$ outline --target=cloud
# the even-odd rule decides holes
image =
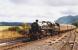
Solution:
[[[14,3],[24,4],[33,5],[43,5],[56,6],[63,6],[70,5],[68,6],[72,5],[70,6],[77,5],[78,5],[78,0],[8,0]]]
[[[76,12],[72,10],[66,10],[68,11],[64,11],[60,12],[63,14],[72,15],[77,15],[78,12]]]
[[[3,7],[2,9],[0,9],[0,13],[1,15],[0,15],[1,17],[0,17],[2,20],[0,20],[0,21],[10,21],[11,22],[11,21],[21,21],[21,22],[33,22],[35,19],[38,19],[42,21],[42,20],[49,20],[49,21],[53,21],[60,17],[61,15],[60,11],[67,9],[67,7],[49,7],[49,6],[48,7],[45,6],[44,7],[41,7],[41,6],[39,7],[39,6],[27,6],[25,7],[25,6],[15,6],[15,7],[7,7],[5,8]],[[6,17],[6,18],[5,17]],[[15,17],[16,17],[16,18]],[[14,18],[15,18],[15,19]],[[4,20],[3,20],[4,19]],[[7,20],[6,20],[7,19]]]
[[[0,0],[0,21],[11,21],[9,22],[14,21],[28,22],[32,22],[36,19],[43,20],[48,20],[53,21],[57,19],[63,15],[65,15],[65,14],[61,12],[65,12],[69,10],[70,8],[72,12],[73,9],[73,12],[76,11],[78,12],[78,10],[77,6],[74,6],[77,4],[76,0],[72,1],[72,0],[71,1],[69,0],[69,2],[68,4],[68,0],[58,0],[60,1],[56,0]],[[69,5],[75,5],[73,6],[67,6]],[[65,6],[60,6],[63,5]],[[73,2],[75,3],[72,3]]]
[[[46,5],[44,1],[42,0],[8,0],[12,3],[17,4],[21,4],[32,5],[38,5],[36,6],[41,5]]]
[[[47,1],[43,0],[49,5],[54,6],[69,6],[78,5],[78,0],[45,0]]]

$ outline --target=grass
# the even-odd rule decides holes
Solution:
[[[22,37],[22,35],[15,31],[7,31],[8,27],[9,28],[13,26],[0,26],[0,39],[4,39],[13,38]]]
[[[13,26],[0,26],[0,31],[6,30],[7,29]]]

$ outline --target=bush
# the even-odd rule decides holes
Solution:
[[[12,31],[19,31],[21,29],[18,27],[11,27],[7,30]]]
[[[73,25],[77,27],[78,27],[78,22],[73,23],[71,24]]]

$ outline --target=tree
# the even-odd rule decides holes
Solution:
[[[71,24],[77,27],[78,27],[78,20],[74,22]]]

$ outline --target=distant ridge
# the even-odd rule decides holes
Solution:
[[[64,24],[71,24],[75,22],[77,19],[78,21],[78,15],[74,16],[70,15],[61,17],[57,20],[56,21],[57,23]]]
[[[0,26],[19,26],[23,24],[23,22],[0,22]],[[28,24],[32,24],[30,23],[25,23]]]

